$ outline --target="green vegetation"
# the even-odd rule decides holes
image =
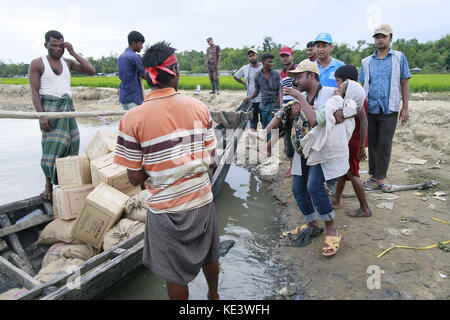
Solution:
[[[403,52],[408,59],[410,68],[420,67],[423,73],[444,73],[450,71],[450,34],[448,34],[437,41],[429,41],[425,43],[419,43],[417,39],[406,40],[404,39],[397,39],[392,44],[392,48]],[[307,57],[305,48],[298,48],[298,42],[282,44],[274,42],[272,37],[265,36],[261,45],[253,44],[239,48],[222,48],[222,57],[221,70],[237,70],[243,65],[248,63],[247,52],[248,48],[255,47],[259,50],[260,54],[267,52],[271,53],[277,58],[281,47],[285,45],[291,46],[294,51],[295,62],[301,61]],[[352,64],[358,67],[361,65],[361,59],[370,55],[375,51],[374,46],[372,41],[358,40],[356,48],[349,47],[347,44],[336,44],[331,55],[347,64]],[[176,52],[179,60],[180,69],[192,73],[200,73],[204,72],[204,51],[191,50],[191,51]],[[118,72],[118,54],[111,53],[110,56],[96,59],[92,57],[87,58],[92,64],[98,73],[102,73],[106,74]],[[28,64],[23,63],[17,64],[0,62],[0,77],[10,77],[18,75],[25,75],[28,71]],[[282,66],[279,59],[275,59],[274,68],[279,70]],[[76,72],[72,75],[77,76]]]
[[[450,91],[450,74],[413,74],[410,80],[410,88],[411,92],[435,92]],[[116,76],[114,77],[73,77],[71,82],[71,86],[103,87],[116,88],[120,86],[120,79]],[[210,90],[211,88],[208,76],[180,76],[179,87],[182,90],[195,90],[198,84],[200,84],[202,90]],[[246,88],[235,81],[232,76],[220,76],[220,88],[227,90],[243,90]],[[1,84],[28,84],[28,78],[1,78]],[[145,88],[148,89],[148,86],[145,82]]]

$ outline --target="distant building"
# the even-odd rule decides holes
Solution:
[[[422,71],[423,70],[419,67],[415,67],[415,68],[410,69],[410,72],[414,73],[418,73]]]

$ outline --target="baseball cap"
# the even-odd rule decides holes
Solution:
[[[378,26],[374,29],[373,37],[374,36],[377,34],[383,34],[388,36],[389,35],[393,33],[393,31],[391,27],[387,24],[382,24]]]
[[[332,44],[332,38],[330,34],[328,33],[321,33],[319,34],[318,34],[314,41],[315,43],[319,42],[323,42],[327,43]]]
[[[298,74],[304,72],[312,72],[317,74],[320,75],[320,71],[317,65],[313,62],[308,59],[304,59],[306,60],[301,61],[294,70],[288,71],[287,74],[290,77],[294,77]]]
[[[285,46],[286,47],[282,47],[280,50],[279,55],[284,54],[292,55],[293,54],[293,50],[289,47]]]
[[[256,53],[254,54],[258,55],[258,51],[254,48],[250,48],[247,52],[247,54],[251,52]]]

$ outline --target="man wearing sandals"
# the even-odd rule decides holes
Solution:
[[[295,137],[303,131],[305,125],[313,126],[317,123],[316,118],[316,111],[319,107],[324,105],[327,100],[333,96],[334,88],[330,87],[323,87],[319,81],[319,77],[320,71],[316,64],[306,59],[297,65],[296,69],[288,71],[288,76],[295,77],[294,85],[300,88],[306,94],[304,94],[293,88],[284,88],[285,93],[290,95],[299,101],[292,106],[290,113],[293,120],[292,129],[293,144],[297,151],[294,155],[292,167],[291,171],[293,175],[292,191],[299,207],[307,223],[289,232],[292,234],[298,234],[310,228],[311,236],[318,236],[323,230],[319,225],[317,218],[317,212],[321,220],[325,222],[326,230],[327,234],[322,252],[323,256],[332,256],[338,251],[341,235],[338,231],[334,221],[335,214],[324,186],[325,178],[324,173],[327,164],[319,163],[311,166],[307,165],[307,161],[302,154],[295,146],[298,144]],[[342,163],[348,166],[348,160],[343,157]],[[307,121],[301,121],[306,115]]]
[[[375,28],[373,36],[376,52],[370,56],[363,59],[359,80],[364,86],[368,102],[368,123],[369,173],[371,177],[364,182],[365,190],[378,190],[389,191],[393,187],[384,183],[389,165],[391,155],[392,143],[398,117],[403,124],[408,120],[409,79],[411,76],[407,59],[403,53],[389,48],[392,41],[392,28],[385,23]],[[402,100],[402,108],[400,109],[400,100]]]

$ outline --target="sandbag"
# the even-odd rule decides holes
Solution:
[[[74,237],[71,233],[73,227],[76,222],[76,219],[67,221],[60,219],[54,219],[51,223],[47,224],[47,225],[42,231],[37,241],[37,244],[44,244],[51,245],[62,242],[74,244],[84,244],[84,242]]]
[[[126,240],[140,233],[144,232],[145,228],[145,224],[138,221],[134,221],[130,219],[126,218],[122,219],[108,231],[104,238],[103,248],[105,251],[117,244]]]
[[[29,291],[25,288],[13,288],[8,291],[4,292],[5,293],[0,294],[0,300],[14,300],[22,294]]]
[[[51,263],[61,258],[67,258],[69,259],[74,258],[78,258],[84,260],[86,260],[98,253],[98,250],[87,244],[76,244],[60,243],[56,243],[49,248],[45,254],[42,261],[42,268],[46,267]]]
[[[76,258],[74,259],[66,259],[64,257],[52,262],[45,267],[41,269],[37,275],[33,278],[43,283],[47,282],[56,278],[72,270],[72,268],[78,266],[84,262],[84,260]]]
[[[138,194],[131,197],[127,202],[125,208],[125,217],[132,220],[139,221],[145,223],[147,215],[147,208],[148,208],[147,204],[148,190],[143,190]]]

